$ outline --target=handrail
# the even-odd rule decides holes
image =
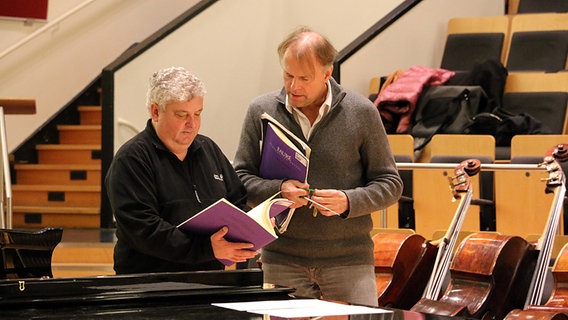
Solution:
[[[1,216],[0,219],[0,224],[2,228],[12,229],[12,197],[11,180],[7,147],[6,129],[4,113],[4,108],[0,106],[0,144],[1,150],[0,157],[2,164],[2,179],[4,183],[3,189],[4,189],[1,195],[0,206],[1,204],[0,211]],[[4,204],[4,198],[7,201]]]
[[[140,131],[134,124],[124,119],[120,118],[117,120],[117,124],[120,126],[122,126],[126,127],[136,134],[140,132]]]
[[[505,171],[526,170],[530,171],[535,170],[543,171],[547,168],[545,168],[536,164],[485,164],[481,163],[481,171]],[[459,164],[453,163],[396,163],[397,169],[404,170],[427,169],[453,169]]]
[[[350,43],[343,49],[339,52],[335,62],[334,61],[333,78],[340,84],[340,65],[373,39],[379,34],[395,22],[402,16],[411,10],[415,6],[423,0],[406,0],[399,5]]]
[[[87,0],[82,3],[54,20],[49,22],[45,25],[18,42],[8,48],[1,53],[0,54],[0,60],[14,51],[37,37],[74,14],[75,13],[85,7],[94,2],[96,0]]]
[[[165,26],[151,35],[143,41],[132,46],[114,61],[105,67],[101,73],[102,83],[102,103],[103,107],[102,116],[102,130],[105,134],[102,136],[101,174],[106,175],[114,154],[114,73],[121,68],[160,41],[211,6],[220,0],[200,0],[197,4],[193,5],[190,9],[183,13]],[[105,185],[102,183],[101,202],[101,227],[109,227],[113,225],[113,219],[112,210],[106,192]]]

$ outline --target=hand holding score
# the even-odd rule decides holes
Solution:
[[[248,259],[255,257],[257,252],[249,250],[254,246],[250,243],[234,242],[230,242],[224,239],[224,236],[228,233],[228,228],[225,226],[215,233],[210,237],[211,243],[215,258],[229,260],[235,262],[244,262]]]

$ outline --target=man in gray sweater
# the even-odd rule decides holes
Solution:
[[[262,265],[265,282],[296,288],[296,296],[318,298],[374,306],[378,305],[374,272],[373,243],[369,234],[372,228],[371,212],[386,208],[398,200],[402,191],[402,185],[378,111],[369,99],[341,87],[331,76],[337,51],[324,36],[303,27],[290,34],[277,48],[283,73],[284,88],[258,97],[252,101],[244,121],[234,165],[249,194],[249,202],[254,206],[280,191],[282,196],[295,201],[295,211],[286,232],[282,233],[277,240],[262,250]],[[260,117],[265,111],[310,146],[311,152],[307,182],[294,180],[264,179],[259,176],[262,130]],[[306,197],[320,204],[314,206]]]

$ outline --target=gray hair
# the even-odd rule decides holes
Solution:
[[[146,103],[149,110],[152,103],[156,103],[163,112],[167,104],[174,102],[189,101],[196,97],[203,97],[206,92],[205,86],[203,82],[193,74],[182,67],[169,67],[156,72],[150,77]]]

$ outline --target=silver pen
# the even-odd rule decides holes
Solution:
[[[340,214],[333,210],[313,200],[307,197],[304,197],[306,200],[329,211],[336,215],[340,216]]]

